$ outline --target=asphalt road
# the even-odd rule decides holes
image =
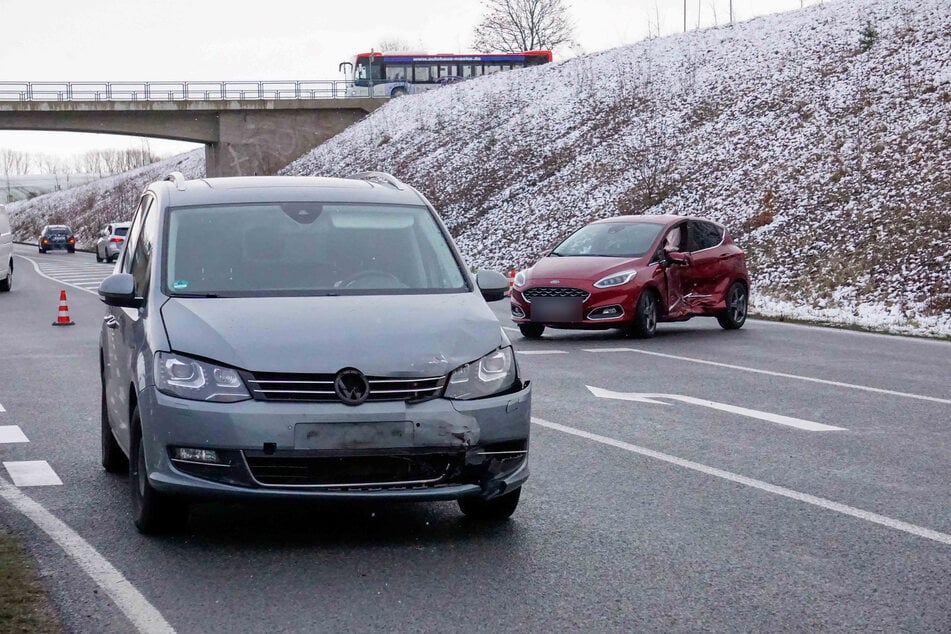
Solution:
[[[88,289],[112,269],[84,253],[43,255],[18,247],[47,274],[74,286],[43,279],[24,257],[17,257],[14,291],[0,298],[0,426],[18,426],[30,442],[0,442],[0,484],[40,504],[95,549],[177,632],[420,631],[791,631],[814,630],[951,631],[951,344],[756,321],[735,332],[721,331],[714,320],[660,326],[657,338],[643,342],[610,334],[555,331],[534,342],[510,331],[523,371],[535,384],[531,476],[513,521],[492,528],[465,521],[453,503],[414,505],[309,506],[208,504],[196,507],[186,534],[161,538],[141,537],[132,527],[126,478],[106,474],[99,466],[97,338],[104,307]],[[33,553],[69,632],[128,632],[137,628],[84,569],[30,520],[0,496],[0,521],[10,525]],[[44,460],[63,484],[13,487],[9,463]],[[61,287],[67,289],[74,327],[53,328]],[[627,395],[627,400],[596,397],[590,387]],[[508,328],[507,301],[494,306]]]

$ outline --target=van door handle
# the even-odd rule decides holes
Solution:
[[[119,324],[116,318],[112,315],[106,315],[103,320],[106,326],[111,329],[115,329],[118,328]]]

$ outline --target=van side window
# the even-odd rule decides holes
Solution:
[[[157,213],[152,213],[154,205],[154,199],[149,196],[142,199],[142,204],[130,231],[130,240],[126,251],[127,271],[133,275],[135,282],[135,294],[140,297],[147,297],[151,268],[151,257],[157,235]]]

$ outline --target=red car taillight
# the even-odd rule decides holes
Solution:
[[[123,242],[123,238],[117,237],[112,237],[110,240],[110,242],[115,243],[119,243]]]
[[[45,238],[42,241],[43,244],[48,244],[49,240]]]
[[[68,240],[69,243],[73,243],[75,242],[75,238],[74,237],[70,237]]]

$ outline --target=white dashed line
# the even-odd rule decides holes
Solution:
[[[612,352],[629,352],[718,367],[747,372],[816,383],[908,398],[936,402],[946,404],[951,404],[951,400],[935,397],[866,386],[792,374],[765,370],[717,362],[631,348],[593,348],[582,350],[589,353]]]
[[[0,444],[19,443],[27,443],[29,440],[18,425],[5,425],[0,427]]]
[[[3,463],[13,482],[18,487],[43,486],[56,486],[64,484],[49,464],[45,461],[8,461]]]
[[[945,544],[951,546],[951,535],[926,528],[815,496],[680,458],[607,437],[533,417],[531,422],[540,426],[590,440],[698,472],[839,513]]]

